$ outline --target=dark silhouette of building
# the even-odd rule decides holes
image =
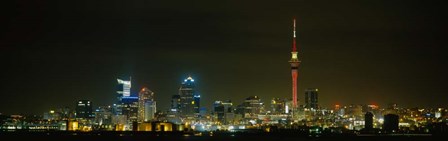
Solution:
[[[76,118],[93,118],[92,107],[92,103],[88,100],[79,100],[76,104],[76,112],[75,114]]]
[[[318,109],[318,89],[313,89],[309,88],[305,90],[305,108],[314,109]]]
[[[388,115],[384,115],[383,131],[384,129],[385,131],[390,133],[393,132],[397,132],[399,128],[398,129],[399,121],[399,116],[395,114],[386,114]]]
[[[173,95],[171,99],[171,111],[175,111],[176,112],[180,111],[181,104],[180,103],[181,99],[180,95]]]
[[[372,130],[373,128],[373,114],[370,112],[366,112],[365,117],[365,130]]]

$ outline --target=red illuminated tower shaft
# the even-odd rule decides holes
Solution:
[[[292,103],[293,108],[297,108],[298,106],[297,92],[298,86],[297,77],[298,79],[298,69],[300,62],[300,61],[297,54],[298,54],[296,46],[296,28],[295,30],[296,21],[297,20],[293,19],[293,45],[291,54],[292,54],[291,60],[289,62],[291,65],[292,83]]]

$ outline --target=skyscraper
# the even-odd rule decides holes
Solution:
[[[154,119],[155,118],[156,110],[156,101],[148,101],[144,103],[144,119],[145,123],[146,121],[150,121]]]
[[[234,116],[233,103],[229,100],[225,101],[215,101],[213,105],[213,109],[215,118],[222,124],[227,124],[233,120]]]
[[[93,118],[94,114],[93,116],[92,107],[92,103],[88,100],[79,100],[76,104],[76,112],[75,114],[76,118]]]
[[[180,95],[176,94],[177,95],[173,95],[171,99],[171,110],[172,112],[176,112],[176,113],[180,111],[181,105],[180,103],[181,101]]]
[[[131,96],[131,77],[129,80],[117,79],[118,84],[117,87],[117,101],[115,105],[114,106],[114,114],[116,115],[120,115],[124,113],[122,113],[123,107],[122,102],[123,104],[123,98],[126,98]]]
[[[296,21],[294,17],[293,22],[293,45],[291,54],[292,54],[291,60],[289,62],[291,66],[292,82],[292,99],[293,107],[291,108],[297,108],[298,104],[297,103],[298,100],[297,97],[298,81],[297,83],[298,73],[298,68],[301,61],[298,58],[298,54],[296,46],[296,28],[295,30]]]
[[[305,90],[305,108],[312,109],[318,109],[318,89],[313,88],[309,88]]]
[[[190,76],[188,78],[183,81],[179,89],[180,101],[180,112],[182,116],[195,116],[199,115],[200,100],[200,96],[196,91],[194,79]]]
[[[127,97],[131,96],[131,91],[130,93],[131,87],[131,78],[128,80],[117,79],[118,85],[117,93],[119,98],[122,97]]]
[[[246,98],[242,104],[241,103],[241,108],[243,108],[243,111],[239,111],[243,116],[245,118],[251,119],[258,118],[258,114],[262,113],[264,110],[264,104],[258,96],[251,96],[247,98]]]
[[[271,101],[271,113],[274,114],[278,114],[287,113],[286,110],[286,101],[287,101],[286,99],[274,98]]]
[[[122,115],[126,116],[127,120],[128,120],[129,124],[134,121],[137,121],[138,115],[138,96],[132,96],[128,97],[123,97],[122,102],[120,105],[122,106]]]
[[[138,98],[138,121],[141,122],[145,122],[153,119],[156,111],[156,103],[154,100],[154,93],[150,90],[147,88],[145,87],[140,90]]]

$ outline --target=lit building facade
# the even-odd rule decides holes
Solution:
[[[287,100],[286,99],[274,98],[271,101],[271,113],[274,114],[281,114],[286,113],[288,112],[286,108],[287,105],[286,104]],[[289,111],[289,108],[288,109]]]
[[[100,106],[95,110],[94,115],[95,113],[95,117],[94,121],[97,126],[98,124],[98,129],[101,130],[112,130],[112,118],[113,116],[112,111],[112,107],[110,106]]]
[[[156,110],[156,103],[154,100],[154,92],[145,87],[140,90],[138,98],[138,121],[141,122],[146,122],[151,120],[155,118],[154,117]]]
[[[156,110],[156,101],[148,101],[144,103],[144,121],[147,122],[153,120],[155,118]]]
[[[264,104],[258,96],[251,96],[245,99],[245,100],[240,107],[241,108],[243,108],[242,111],[243,109],[242,113],[244,118],[251,118],[253,119],[258,118],[258,114],[264,112]]]
[[[114,113],[115,115],[119,115],[123,114],[123,107],[126,105],[122,105],[123,101],[123,98],[131,97],[131,77],[129,80],[117,79],[118,84],[117,87],[117,101],[115,105],[114,103]]]
[[[129,123],[134,122],[132,121],[137,121],[138,117],[138,97],[134,96],[129,96],[131,97],[123,97],[121,105],[122,105],[122,115],[126,116],[127,119]]]

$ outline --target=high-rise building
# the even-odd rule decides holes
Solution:
[[[138,97],[136,96],[130,96],[128,97],[123,97],[121,105],[122,105],[122,115],[126,116],[126,117],[128,121],[130,125],[131,123],[132,122],[137,121],[138,115]]]
[[[145,87],[140,90],[138,98],[139,99],[138,103],[138,121],[140,122],[144,122],[149,121],[153,119],[156,111],[156,103],[154,100],[154,92]]]
[[[274,98],[271,101],[271,113],[274,114],[280,114],[287,113],[286,108],[287,105],[286,104],[287,100],[286,99]]]
[[[179,89],[180,101],[180,112],[182,116],[186,116],[190,117],[194,116],[194,117],[199,115],[200,99],[200,95],[196,92],[196,88],[194,80],[190,75],[188,78],[183,81]]]
[[[125,97],[130,97],[131,95],[131,78],[128,80],[117,79],[118,84],[117,95],[118,93],[118,98]]]
[[[176,94],[178,95],[173,95],[171,99],[171,111],[177,113],[179,111],[180,111],[181,106],[180,102],[181,104],[181,99],[180,95]]]
[[[225,101],[215,101],[213,106],[214,114],[215,118],[222,124],[227,124],[233,120],[234,116],[233,103],[229,100]]]
[[[144,103],[144,120],[145,122],[153,120],[155,118],[156,110],[156,101],[148,101]]]
[[[264,110],[264,104],[258,96],[251,96],[247,98],[246,98],[243,103],[241,107],[243,108],[243,111],[239,111],[242,112],[244,118],[258,118],[258,114],[262,113]]]
[[[318,109],[318,89],[310,88],[309,88],[305,90],[305,108],[312,109]]]
[[[193,98],[194,100],[194,112],[196,113],[200,113],[200,108],[201,108],[200,105],[200,98],[201,98],[199,94],[195,94],[193,97],[195,98]],[[200,115],[202,114],[198,114]]]
[[[124,113],[122,113],[123,107],[125,105],[122,105],[123,101],[123,98],[131,97],[131,77],[129,80],[117,79],[118,84],[117,87],[117,101],[114,105],[114,114],[116,115],[120,115]]]
[[[78,118],[92,118],[94,117],[92,109],[92,103],[88,100],[80,100],[76,103],[76,107],[75,110],[76,108],[75,112],[76,110],[75,117]]]
[[[95,117],[94,122],[99,126],[99,130],[107,130],[111,129],[112,123],[112,115],[113,117],[112,111],[112,107],[110,106],[100,106],[94,111]]]
[[[292,82],[292,101],[293,107],[291,108],[297,108],[298,106],[298,101],[297,94],[298,84],[297,79],[299,74],[298,72],[298,68],[301,61],[298,58],[298,54],[296,46],[296,28],[295,30],[296,21],[297,20],[293,19],[293,45],[291,54],[292,54],[291,60],[289,62],[291,66]]]

